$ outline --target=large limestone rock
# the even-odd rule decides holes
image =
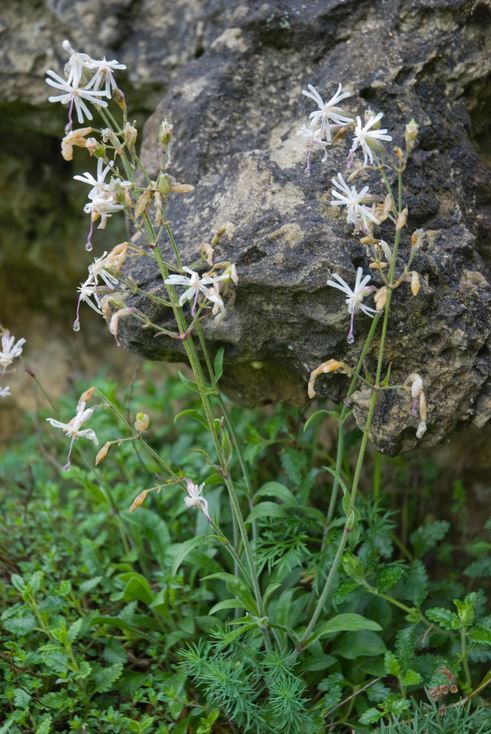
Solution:
[[[420,137],[404,179],[410,226],[403,239],[402,254],[408,253],[410,232],[421,227],[431,232],[414,265],[424,279],[417,299],[404,287],[395,293],[385,362],[392,367],[392,382],[402,382],[413,370],[422,374],[429,404],[429,430],[419,445],[434,445],[463,423],[482,428],[491,418],[490,339],[491,330],[490,281],[491,241],[489,142],[486,133],[490,98],[484,82],[491,66],[490,42],[491,14],[488,4],[453,0],[426,2],[287,1],[279,3],[242,2],[221,17],[223,25],[199,59],[188,60],[174,77],[145,131],[144,160],[151,171],[157,173],[160,152],[157,141],[160,120],[171,117],[175,131],[173,172],[179,180],[196,185],[193,194],[170,203],[169,215],[186,262],[197,260],[200,243],[226,221],[236,226],[234,238],[221,240],[218,256],[236,263],[240,280],[235,303],[220,324],[208,319],[205,330],[213,347],[226,346],[224,385],[232,394],[248,403],[284,400],[297,404],[305,402],[309,371],[332,356],[354,364],[369,324],[366,316],[357,317],[357,339],[351,348],[346,342],[347,316],[341,294],[325,285],[333,271],[353,282],[356,266],[367,266],[366,254],[337,211],[329,206],[332,175],[345,167],[346,147],[331,148],[327,164],[315,156],[310,177],[304,176],[304,150],[296,133],[312,108],[300,91],[309,82],[330,97],[339,81],[354,92],[345,107],[356,115],[366,108],[384,112],[384,124],[400,145],[405,124],[413,116],[420,126]],[[416,419],[411,416],[408,394],[391,391],[379,400],[372,436],[379,449],[393,453],[414,447]],[[130,318],[122,324],[122,339],[128,348],[153,359],[180,359],[179,342],[150,334]],[[136,260],[127,272],[148,289],[159,288],[159,277],[150,260]],[[346,390],[345,377],[322,377],[317,384],[319,394],[339,400]],[[132,302],[150,313],[154,321],[165,324],[171,317],[138,297]],[[363,389],[354,396],[355,417],[363,425],[368,394]]]

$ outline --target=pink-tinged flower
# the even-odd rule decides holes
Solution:
[[[374,200],[374,196],[369,194],[369,189],[366,185],[358,192],[354,186],[349,186],[340,173],[331,181],[336,188],[331,190],[332,196],[336,198],[331,200],[330,204],[336,206],[346,206],[347,222],[353,224],[356,230],[361,229],[367,233],[369,229],[369,221],[377,225],[380,223],[370,207],[366,206],[367,203]]]
[[[6,370],[14,360],[22,354],[23,346],[27,341],[23,338],[19,339],[16,343],[15,337],[10,335],[9,330],[3,333],[1,340],[2,348],[0,352],[0,366],[2,369],[2,373],[5,374]]]
[[[382,145],[381,141],[391,141],[392,137],[387,134],[387,129],[372,129],[383,117],[383,112],[376,115],[372,115],[363,127],[360,116],[356,118],[355,134],[349,156],[349,162],[351,162],[354,154],[358,147],[361,147],[364,157],[364,165],[366,166],[369,160],[373,165],[373,155],[372,148],[377,148],[381,149]]]
[[[209,300],[213,301],[216,305],[216,295],[213,291],[209,292],[209,287],[216,287],[219,281],[229,277],[224,275],[211,277],[209,276],[202,277],[196,272],[185,266],[182,270],[190,275],[187,276],[174,274],[170,276],[164,281],[166,285],[179,286],[187,287],[178,300],[181,307],[187,301],[192,301],[192,316],[195,312],[198,298],[200,292]]]
[[[186,479],[186,485],[188,496],[183,499],[188,508],[194,507],[202,513],[211,524],[211,519],[208,508],[208,502],[202,495],[202,491],[204,486],[204,482],[199,486],[193,483],[191,479]]]
[[[337,273],[332,275],[332,280],[327,280],[327,285],[342,291],[346,296],[345,302],[347,306],[348,312],[351,316],[350,327],[347,338],[347,342],[351,345],[354,341],[354,315],[360,310],[372,319],[377,310],[363,304],[364,297],[374,290],[374,286],[368,286],[371,276],[369,275],[363,276],[363,271],[360,266],[357,270],[355,284],[353,290]]]
[[[48,69],[47,74],[46,83],[56,89],[60,90],[63,94],[48,97],[49,102],[61,102],[62,104],[69,105],[68,116],[68,122],[65,130],[68,131],[72,128],[73,122],[72,115],[74,106],[79,124],[83,124],[85,119],[92,120],[94,116],[86,103],[102,107],[107,107],[107,101],[99,98],[107,96],[105,91],[96,91],[81,87],[76,84],[71,84],[53,71]]]
[[[67,471],[71,464],[71,455],[74,442],[79,438],[85,438],[91,441],[98,446],[98,440],[95,432],[91,429],[81,429],[81,426],[91,418],[94,412],[94,409],[86,409],[86,402],[80,402],[77,407],[77,414],[68,423],[64,423],[52,418],[45,419],[54,427],[58,428],[64,432],[67,437],[71,438],[67,457],[67,461],[63,469]]]
[[[342,92],[342,84],[339,84],[336,92],[326,103],[313,85],[309,84],[307,90],[302,90],[302,94],[311,99],[317,104],[319,109],[310,113],[311,127],[320,127],[320,135],[324,137],[329,145],[331,142],[331,128],[341,127],[352,122],[353,119],[345,115],[343,111],[338,105],[340,101],[352,96],[350,92]],[[331,126],[329,123],[330,119],[335,124]]]
[[[327,153],[328,144],[322,137],[320,128],[304,125],[298,130],[297,135],[301,137],[305,142],[307,146],[307,155],[305,167],[305,172],[308,176],[310,173],[310,165],[312,153],[315,147],[320,148],[324,154],[321,162],[326,162],[328,156]]]

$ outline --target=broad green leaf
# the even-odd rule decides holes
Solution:
[[[367,630],[378,631],[382,630],[381,626],[376,622],[356,613],[341,613],[327,622],[322,623],[308,640],[309,645],[316,640],[327,635],[336,634],[342,632]]]
[[[215,386],[218,383],[222,376],[223,372],[223,366],[225,350],[225,347],[221,346],[217,351],[213,360],[214,382]]]
[[[247,518],[245,523],[250,523],[256,520],[270,517],[279,518],[284,518],[286,514],[284,506],[271,502],[265,501],[255,506]]]
[[[374,657],[380,655],[384,655],[386,651],[385,643],[380,635],[370,630],[364,630],[355,632],[348,632],[337,638],[334,646],[331,651],[332,653],[349,660],[354,660],[360,657]]]
[[[175,576],[181,565],[187,556],[194,550],[201,546],[210,545],[216,537],[212,535],[205,535],[203,536],[198,536],[191,538],[184,542],[170,547],[170,550],[173,555],[173,561],[171,574]]]
[[[123,592],[123,598],[125,601],[138,600],[148,605],[152,603],[154,595],[147,579],[141,574],[134,572],[120,574],[119,577],[126,585]]]
[[[194,409],[186,409],[177,413],[174,418],[174,423],[176,423],[183,417],[189,417],[195,420],[203,427],[208,431],[208,424],[206,420],[202,414],[198,410]]]
[[[265,483],[255,494],[255,497],[265,496],[274,497],[280,500],[286,504],[293,505],[297,504],[297,501],[293,493],[284,485],[274,481]]]
[[[242,602],[237,599],[226,599],[216,604],[210,609],[209,614],[212,615],[220,611],[225,610],[237,608],[243,608]]]

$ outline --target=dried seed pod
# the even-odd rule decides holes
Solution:
[[[108,452],[111,445],[111,442],[106,442],[103,446],[99,451],[96,456],[95,462],[95,466],[98,466],[106,457]]]
[[[134,500],[131,505],[129,509],[130,512],[134,512],[142,505],[145,500],[147,495],[148,495],[148,490],[143,490]]]

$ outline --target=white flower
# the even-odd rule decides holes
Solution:
[[[89,202],[84,205],[84,212],[91,215],[91,226],[86,245],[87,250],[92,250],[92,244],[91,240],[92,232],[92,224],[100,219],[98,229],[104,229],[107,223],[108,218],[114,213],[124,209],[124,205],[117,202],[118,187],[131,186],[130,182],[121,180],[117,178],[112,177],[110,182],[106,184],[106,178],[108,174],[112,169],[113,163],[111,162],[105,165],[103,159],[99,158],[97,164],[96,179],[90,172],[86,172],[82,175],[75,175],[74,179],[92,187],[88,194]]]
[[[113,89],[118,89],[113,72],[117,70],[123,70],[127,68],[125,64],[120,64],[117,60],[107,61],[105,57],[100,60],[91,60],[88,65],[88,68],[96,72],[87,86],[94,89],[98,90],[104,87],[105,94],[111,99]]]
[[[346,116],[341,108],[336,105],[342,100],[352,96],[351,93],[342,91],[342,86],[340,83],[336,92],[327,102],[324,102],[321,96],[314,86],[309,84],[307,90],[302,90],[302,94],[313,100],[318,105],[319,109],[310,114],[311,124],[312,128],[319,127],[321,138],[324,134],[327,143],[331,143],[331,127],[343,126],[353,121],[353,119]],[[333,126],[329,125],[329,120],[333,122]]]
[[[10,386],[6,386],[2,388],[0,388],[0,398],[5,398],[10,396],[11,394],[11,390]]]
[[[387,134],[387,129],[370,129],[382,119],[384,113],[380,113],[371,116],[364,126],[362,125],[361,118],[357,116],[356,121],[355,133],[352,146],[350,152],[350,161],[359,146],[363,150],[364,160],[365,167],[368,161],[373,164],[373,156],[372,147],[380,147],[382,140],[391,141],[392,137]]]
[[[363,271],[360,266],[357,270],[355,284],[353,290],[337,273],[332,276],[333,279],[327,281],[327,285],[335,288],[343,292],[346,296],[346,303],[348,312],[351,316],[350,327],[347,338],[348,343],[352,344],[354,341],[354,314],[360,310],[367,315],[372,318],[376,312],[376,310],[363,304],[363,298],[375,288],[367,285],[371,279],[370,275],[363,276]]]
[[[77,406],[77,414],[66,424],[52,418],[45,419],[54,427],[61,429],[70,440],[69,450],[67,457],[67,462],[64,467],[66,471],[70,466],[70,460],[74,442],[79,438],[85,438],[98,445],[98,440],[95,432],[91,429],[81,429],[81,426],[85,423],[92,417],[94,409],[86,409],[86,402],[80,402]]]
[[[110,268],[114,265],[111,260],[111,256],[105,251],[101,257],[95,258],[93,264],[89,265],[88,269],[89,275],[92,279],[95,285],[98,285],[98,278],[100,277],[106,286],[113,290],[118,283],[118,279],[109,272],[106,268]]]
[[[97,290],[97,284],[93,277],[89,275],[89,278],[76,289],[79,296],[77,301],[76,316],[72,329],[77,332],[80,330],[80,307],[82,302],[86,303],[98,314],[102,315],[102,311],[100,307],[100,299]]]
[[[3,369],[3,374],[13,361],[22,354],[23,346],[27,341],[23,338],[19,339],[16,343],[14,336],[11,336],[9,331],[6,331],[2,336],[1,340],[2,348],[0,352],[0,365]]]
[[[76,52],[71,45],[68,40],[64,40],[62,44],[63,49],[68,52],[70,56],[66,65],[65,74],[68,69],[67,82],[75,86],[79,86],[85,68],[88,68],[89,63],[93,61],[88,54]]]
[[[105,166],[103,158],[98,158],[97,162],[96,177],[95,179],[91,172],[86,172],[81,175],[75,175],[74,179],[93,187],[89,193],[89,198],[94,198],[98,195],[100,195],[106,191],[108,185],[105,180],[113,165],[112,161]]]
[[[212,285],[207,291],[206,297],[209,302],[213,304],[212,314],[218,321],[224,316],[226,309],[223,300],[220,295],[219,291],[219,287],[216,285]]]
[[[202,496],[202,492],[204,485],[204,483],[198,486],[189,479],[187,479],[186,482],[187,491],[189,496],[184,498],[184,502],[188,508],[195,507],[200,511],[201,511],[208,521],[211,522],[211,518],[209,514],[208,505],[208,501]]]
[[[363,187],[358,193],[354,186],[349,186],[340,173],[338,173],[337,178],[332,178],[332,183],[338,190],[332,188],[332,196],[336,198],[331,200],[330,204],[336,206],[347,206],[347,222],[352,224],[358,229],[368,230],[370,221],[376,224],[380,223],[370,208],[364,205],[367,202],[376,198],[369,194],[369,190],[368,186]]]
[[[190,275],[184,276],[175,274],[171,275],[164,281],[166,285],[178,286],[178,285],[187,287],[179,299],[180,307],[187,301],[193,301],[192,312],[193,316],[196,308],[197,301],[200,291],[207,299],[209,296],[209,286],[216,286],[218,282],[224,278],[224,276],[206,277],[200,278],[199,274],[187,267],[183,267],[183,271],[187,272]]]
[[[75,106],[78,122],[83,125],[85,119],[92,120],[93,116],[86,102],[102,107],[107,107],[107,102],[99,98],[107,95],[104,91],[95,91],[81,87],[76,84],[71,84],[53,71],[48,69],[47,74],[46,83],[54,88],[62,91],[62,94],[48,97],[49,102],[60,102],[69,106],[67,130],[71,129],[73,123],[72,118],[73,107]]]

